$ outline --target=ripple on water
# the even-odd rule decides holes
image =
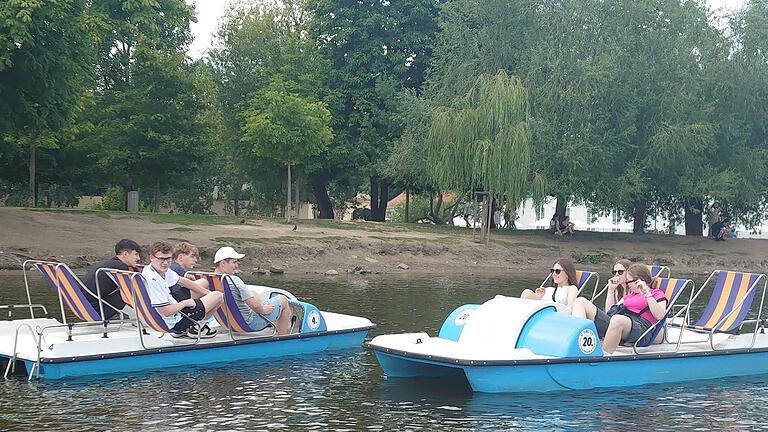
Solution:
[[[473,394],[466,384],[443,380],[401,380],[384,378],[373,354],[359,349],[321,356],[306,356],[267,361],[240,362],[208,368],[190,368],[180,372],[165,371],[72,381],[29,383],[22,380],[0,381],[0,430],[214,430],[416,430],[647,430],[766,430],[768,415],[762,408],[768,403],[768,377],[754,377],[673,385],[552,394],[504,395]],[[433,333],[458,302],[477,302],[504,291],[497,287],[529,287],[537,281],[471,277],[387,280],[364,279],[365,283],[346,284],[345,279],[311,281],[282,278],[280,284],[301,296],[311,297],[322,309],[367,316],[379,325],[374,334],[427,329]],[[648,428],[648,419],[656,423]]]

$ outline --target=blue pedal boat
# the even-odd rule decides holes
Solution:
[[[9,317],[25,313],[29,318],[0,321],[0,364],[5,376],[24,375],[31,379],[57,379],[190,366],[206,366],[218,363],[309,354],[360,347],[374,324],[366,318],[318,310],[314,305],[301,301],[288,291],[262,286],[248,286],[266,298],[281,294],[287,296],[296,320],[289,335],[275,335],[274,326],[255,332],[242,330],[242,318],[232,300],[227,276],[197,272],[193,277],[206,277],[212,282],[209,288],[223,291],[225,303],[208,324],[219,331],[215,337],[208,339],[173,338],[156,326],[158,319],[153,308],[141,307],[149,302],[140,272],[105,269],[136,306],[137,318],[129,318],[121,313],[116,319],[102,320],[106,303],[100,302],[97,311],[84,297],[87,289],[64,263],[31,260],[24,263],[24,277],[27,282],[27,270],[36,269],[57,290],[62,319],[51,318],[44,305],[32,303],[27,283],[27,304],[0,306],[0,311],[5,311]]]
[[[424,333],[379,335],[364,345],[375,353],[385,375],[389,378],[453,377],[467,381],[474,391],[488,393],[544,392],[632,386],[762,374],[768,373],[768,337],[762,317],[767,281],[764,274],[715,270],[699,290],[687,279],[658,278],[655,282],[670,300],[666,318],[647,331],[657,333],[664,332],[663,343],[643,347],[636,345],[619,347],[612,355],[604,354],[593,322],[569,315],[564,306],[558,303],[498,296],[480,305],[463,305],[453,311],[445,320],[436,338]],[[706,289],[713,286],[712,294],[699,319],[692,324],[691,307]],[[760,291],[758,308],[753,308],[754,300]]]

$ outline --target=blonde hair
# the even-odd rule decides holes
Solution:
[[[184,254],[189,255],[199,256],[199,252],[197,248],[193,245],[187,242],[180,242],[173,247],[173,258],[176,259],[180,255]]]

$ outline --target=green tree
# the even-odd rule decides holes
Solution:
[[[324,103],[306,99],[294,93],[289,93],[281,83],[275,83],[270,89],[252,98],[250,109],[245,112],[245,121],[242,141],[252,146],[252,151],[257,155],[275,160],[287,167],[287,200],[286,213],[289,220],[291,209],[291,167],[305,161],[309,156],[318,154],[334,139],[330,126],[331,114]]]
[[[56,134],[70,119],[74,109],[80,100],[83,89],[89,87],[93,76],[90,67],[94,59],[88,1],[82,0],[28,1],[10,0],[0,4],[0,148],[6,147],[3,153],[15,153],[9,146],[20,146],[26,154],[26,164],[28,169],[29,205],[37,205],[37,148],[55,148],[57,144]]]

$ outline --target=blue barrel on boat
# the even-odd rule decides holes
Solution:
[[[466,304],[455,309],[445,320],[440,329],[438,336],[441,338],[456,341],[458,341],[464,327],[464,325],[471,312],[480,306],[476,304]]]
[[[300,305],[304,310],[302,323],[300,329],[300,333],[317,332],[327,331],[327,326],[323,316],[318,309],[318,308],[311,304],[306,302],[295,300],[290,300],[290,304]]]
[[[516,348],[527,348],[536,354],[559,357],[596,357],[603,356],[601,345],[593,322],[588,320],[557,312],[552,308],[545,308],[532,315],[528,320],[521,331],[517,341]]]

